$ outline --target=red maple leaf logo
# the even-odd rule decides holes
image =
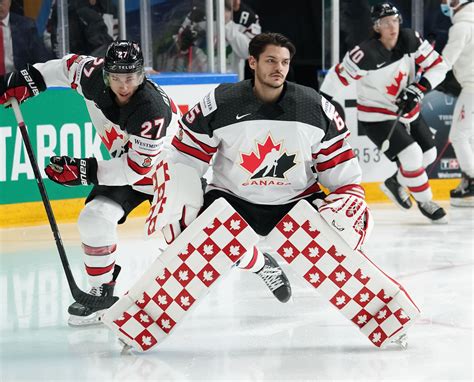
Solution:
[[[390,95],[395,96],[397,95],[400,88],[401,82],[404,76],[406,76],[406,73],[403,73],[401,70],[394,79],[395,81],[396,82],[388,86],[386,86],[387,93]]]
[[[241,154],[241,158],[242,160],[240,164],[242,167],[252,174],[253,174],[255,170],[259,167],[265,158],[267,154],[271,152],[274,149],[279,151],[282,143],[276,144],[274,143],[270,135],[268,135],[264,143],[257,143],[257,153],[253,152],[249,154]]]
[[[124,138],[124,134],[119,134],[116,129],[113,126],[110,131],[105,130],[105,136],[101,137],[103,142],[109,151],[110,151],[111,148],[114,142],[118,137],[122,139]]]

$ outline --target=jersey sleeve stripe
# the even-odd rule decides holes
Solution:
[[[204,153],[197,149],[187,145],[178,140],[175,136],[172,141],[172,145],[179,151],[183,153],[191,156],[204,162],[209,163],[213,155],[209,155]]]
[[[425,68],[424,69],[425,72],[429,70],[433,67],[437,65],[443,61],[442,57],[440,56],[438,56],[438,57],[432,64]]]
[[[316,164],[316,170],[319,172],[325,171],[351,159],[355,157],[354,153],[352,149],[348,149],[331,159],[327,161],[319,163]]]
[[[144,175],[148,173],[151,169],[152,168],[151,166],[147,167],[143,167],[141,166],[130,158],[131,157],[127,157],[127,163],[129,167],[130,168],[135,172],[140,175]]]
[[[344,144],[344,138],[342,138],[342,139],[334,143],[330,146],[327,148],[321,149],[318,153],[312,154],[313,158],[314,159],[315,159],[320,155],[325,156],[329,155],[334,152],[341,148]]]
[[[426,56],[422,55],[418,56],[415,60],[415,62],[418,66],[419,65],[431,55],[435,50],[433,48]]]
[[[344,86],[348,86],[349,84],[348,80],[341,74],[341,68],[340,64],[337,64],[335,68],[335,73],[336,71],[337,76],[340,81]]]
[[[190,139],[195,143],[204,151],[208,154],[214,154],[217,150],[217,148],[215,147],[210,146],[204,143],[199,140],[186,129],[183,129],[183,130]]]

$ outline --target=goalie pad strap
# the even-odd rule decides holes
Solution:
[[[140,350],[145,351],[162,342],[184,318],[188,311],[200,302],[217,280],[229,272],[234,263],[247,251],[251,250],[258,241],[258,236],[245,221],[223,198],[217,200],[181,233],[177,238],[155,261],[146,272],[125,295],[104,314],[103,321],[123,342]]]

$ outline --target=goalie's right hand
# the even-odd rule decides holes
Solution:
[[[15,98],[20,103],[31,97],[35,96],[46,89],[46,85],[42,75],[34,66],[28,64],[26,68],[20,71],[7,73],[5,76],[0,76],[0,104],[5,104],[11,98]]]

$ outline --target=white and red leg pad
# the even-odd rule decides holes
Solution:
[[[359,327],[361,331],[375,346],[380,347],[398,338],[420,316],[420,311],[400,284],[388,276],[361,252],[352,250],[342,238],[336,233],[307,201],[302,200],[285,216],[269,234],[266,242],[300,275],[346,317]]]
[[[127,293],[105,312],[102,320],[125,343],[141,351],[145,351],[162,342],[184,318],[187,313],[207,294],[216,281],[229,272],[233,264],[247,251],[252,250],[259,240],[258,236],[245,221],[224,199],[219,198],[193,222],[178,237],[155,261],[146,272]]]

